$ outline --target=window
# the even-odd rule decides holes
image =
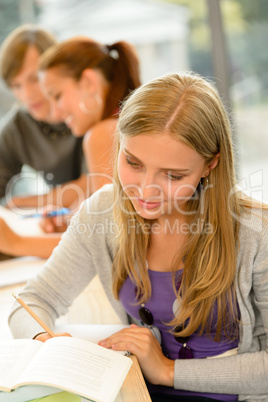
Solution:
[[[36,22],[53,32],[60,39],[65,39],[74,35],[87,35],[107,44],[123,39],[134,44],[140,57],[143,82],[160,75],[172,71],[193,70],[207,77],[214,78],[217,85],[225,84],[215,71],[215,42],[217,51],[222,52],[222,43],[218,43],[212,28],[211,6],[220,6],[223,34],[226,46],[225,61],[228,71],[224,100],[231,109],[231,116],[234,127],[238,173],[241,187],[254,197],[268,199],[268,144],[267,140],[268,98],[268,49],[265,42],[268,35],[268,4],[267,0],[186,0],[165,0],[160,1],[138,0],[56,0],[0,0],[0,18],[1,22],[0,41],[19,24],[27,22]],[[0,117],[8,110],[13,100],[9,93],[1,83],[0,90]]]

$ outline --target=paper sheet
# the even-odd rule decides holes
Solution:
[[[0,217],[4,219],[13,230],[19,234],[24,235],[29,235],[34,236],[39,235],[44,233],[39,224],[39,218],[23,218],[23,211],[22,209],[20,214],[19,214],[7,209],[2,206],[0,206]]]

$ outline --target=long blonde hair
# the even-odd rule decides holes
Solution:
[[[241,215],[241,198],[236,192],[229,198],[231,191],[235,186],[234,156],[229,119],[217,92],[212,84],[194,73],[170,74],[152,81],[138,88],[126,101],[120,113],[118,125],[118,151],[120,146],[120,138],[136,136],[140,134],[168,132],[172,137],[197,151],[208,165],[219,152],[221,157],[216,168],[212,170],[209,176],[209,190],[203,190],[203,202],[191,199],[188,203],[189,210],[196,211],[192,218],[193,222],[202,221],[203,228],[208,222],[213,228],[212,233],[189,233],[187,244],[178,253],[174,262],[174,272],[178,267],[178,263],[183,257],[184,267],[179,295],[181,301],[179,310],[171,324],[173,329],[178,325],[183,325],[180,336],[187,336],[199,329],[201,334],[204,330],[209,331],[213,308],[217,307],[217,326],[215,340],[219,340],[223,327],[227,334],[231,329],[230,323],[236,322],[237,314],[234,286],[238,240],[239,222],[232,217]],[[146,264],[146,255],[149,242],[149,234],[140,229],[146,221],[136,213],[129,199],[125,196],[115,168],[115,204],[114,211],[115,219],[121,230],[117,245],[113,268],[113,286],[114,294],[118,298],[120,288],[129,274],[136,283],[143,302],[150,298],[151,290]],[[129,226],[129,219],[133,220]]]

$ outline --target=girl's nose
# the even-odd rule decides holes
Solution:
[[[146,174],[140,186],[141,192],[140,196],[145,200],[152,201],[157,197],[158,199],[161,194],[161,187],[157,183],[155,179],[154,175],[152,175]]]
[[[51,104],[50,107],[50,115],[53,121],[58,122],[63,122],[64,120],[64,115],[61,109],[56,106]]]

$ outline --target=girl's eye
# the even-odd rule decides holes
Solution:
[[[60,98],[60,94],[55,94],[53,97],[55,101],[58,101]]]
[[[20,84],[11,84],[10,86],[12,90],[16,91],[20,89],[21,88]]]
[[[127,163],[133,167],[136,168],[142,167],[141,166],[139,163],[132,161],[128,158],[126,158]]]
[[[167,177],[171,180],[180,180],[184,177],[183,176],[179,176],[171,174],[172,173],[167,173]]]
[[[38,76],[36,75],[32,75],[34,76],[31,76],[29,80],[31,83],[35,83],[38,82]]]

